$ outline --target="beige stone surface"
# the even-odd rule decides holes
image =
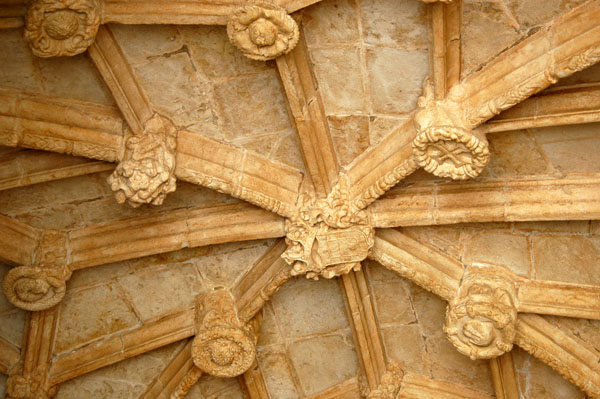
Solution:
[[[106,1],[98,36],[88,53],[67,57],[41,58],[33,56],[20,28],[5,28],[24,21],[22,7],[0,7],[0,144],[0,158],[0,261],[0,279],[14,266],[42,267],[41,278],[10,283],[24,295],[39,296],[50,273],[68,288],[58,307],[29,315],[0,294],[0,371],[5,372],[24,354],[30,367],[10,369],[10,374],[33,378],[46,392],[54,382],[62,386],[56,398],[168,398],[193,363],[184,341],[215,322],[206,308],[194,324],[197,296],[222,287],[237,293],[243,320],[227,324],[239,328],[262,308],[255,364],[238,380],[205,376],[184,389],[189,399],[311,399],[356,398],[377,387],[390,361],[398,361],[407,375],[404,388],[429,398],[451,389],[466,398],[527,399],[600,397],[600,324],[582,317],[600,318],[597,303],[600,287],[599,129],[596,97],[599,83],[598,1],[463,0],[461,5],[414,0],[281,0],[279,4],[294,15],[302,30],[300,44],[284,58],[265,62],[251,61],[230,42],[224,23],[233,6],[206,2],[120,4]],[[515,346],[510,367],[494,372],[487,360],[472,360],[458,352],[444,331],[448,301],[485,294],[461,293],[464,266],[485,262],[511,271],[507,278],[520,287],[516,343],[539,356],[539,360]],[[171,148],[177,187],[160,206],[118,204],[106,179],[117,164],[127,159],[127,127],[146,135],[145,122],[157,112],[173,121],[178,129],[177,148]],[[489,162],[473,173],[437,173],[467,181],[457,182],[425,172],[427,158],[458,171],[462,158],[474,155],[449,138],[424,159],[412,147],[428,128],[462,133],[464,138],[489,142]],[[513,398],[499,393],[499,375],[521,392]],[[68,154],[92,157],[102,168],[76,172],[86,160]],[[48,240],[48,229],[64,230],[66,243]],[[515,114],[495,115],[522,102]],[[534,330],[540,325],[557,334],[546,336]],[[301,241],[306,252],[293,254],[294,243]],[[0,374],[0,396],[4,396],[6,377]]]

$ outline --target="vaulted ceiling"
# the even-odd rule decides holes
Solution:
[[[279,0],[274,2],[129,0],[0,0],[0,270],[4,288],[0,298],[0,394],[10,398],[220,398],[281,399],[406,398],[491,399],[600,398],[600,65],[600,0],[527,0]]]

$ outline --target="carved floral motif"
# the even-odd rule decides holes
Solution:
[[[444,329],[449,339],[458,351],[468,356],[472,359],[487,359],[499,356],[512,349],[515,332],[515,324],[517,319],[516,290],[515,284],[507,273],[503,273],[501,269],[494,269],[473,267],[464,275],[457,294],[448,305]]]
[[[338,183],[326,199],[316,200],[306,193],[300,196],[299,209],[294,217],[286,220],[286,241],[288,248],[282,256],[287,263],[293,265],[291,275],[297,275],[306,274],[307,278],[318,279],[320,275],[325,278],[332,278],[361,268],[360,262],[365,259],[374,243],[374,233],[365,211],[354,209],[350,202],[350,197],[345,177],[341,176]]]
[[[155,113],[144,125],[144,130],[140,133],[131,135],[126,142],[125,158],[117,167],[108,180],[112,190],[116,192],[115,196],[119,203],[127,202],[134,207],[138,207],[143,204],[150,204],[158,205],[162,204],[168,193],[175,191],[176,187],[176,179],[174,175],[175,170],[177,129],[168,118]]]
[[[456,104],[438,102],[434,100],[433,89],[432,85],[426,80],[424,86],[424,94],[419,100],[420,111],[415,115],[415,123],[418,133],[413,142],[413,150],[418,163],[428,172],[440,177],[449,177],[456,180],[461,180],[476,177],[481,173],[489,160],[489,148],[488,143],[484,135],[479,135],[462,127],[456,118],[462,113]]]
[[[11,269],[4,277],[2,287],[7,299],[14,305],[20,308],[31,311],[39,311],[53,307],[61,301],[66,291],[66,281],[71,277],[71,271],[66,265],[66,234],[55,230],[47,230],[42,233],[41,240],[37,253],[35,265],[27,266],[19,266]]]
[[[251,59],[263,61],[273,59],[289,52],[297,45],[299,37],[299,29],[296,23],[287,13],[284,9],[274,4],[263,2],[255,2],[238,9],[230,18],[227,26],[227,30],[230,41],[246,56]]]
[[[368,395],[367,399],[396,399],[404,377],[404,373],[399,364],[394,362],[387,365],[387,372],[382,377],[380,385]]]
[[[200,303],[196,308],[196,334],[192,346],[192,357],[195,365],[204,372],[219,377],[234,377],[242,374],[251,367],[255,357],[256,336],[251,325],[247,326],[239,320],[233,297],[229,291],[224,289],[218,289],[204,295]]]
[[[93,43],[100,24],[100,8],[98,0],[37,0],[29,7],[26,17],[25,38],[29,43],[34,54],[39,57],[72,56],[84,52]]]

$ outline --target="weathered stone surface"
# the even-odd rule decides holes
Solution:
[[[62,304],[60,310],[59,332],[56,339],[56,353],[64,352],[78,347],[116,332],[138,326],[140,322],[136,314],[119,286],[115,284],[104,284],[74,291],[68,291]]]

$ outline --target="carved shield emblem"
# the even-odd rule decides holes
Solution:
[[[369,248],[366,235],[361,230],[351,228],[349,229],[330,231],[324,234],[317,235],[316,238],[318,245],[318,253],[322,261],[325,266],[351,262],[359,262],[366,258]]]

